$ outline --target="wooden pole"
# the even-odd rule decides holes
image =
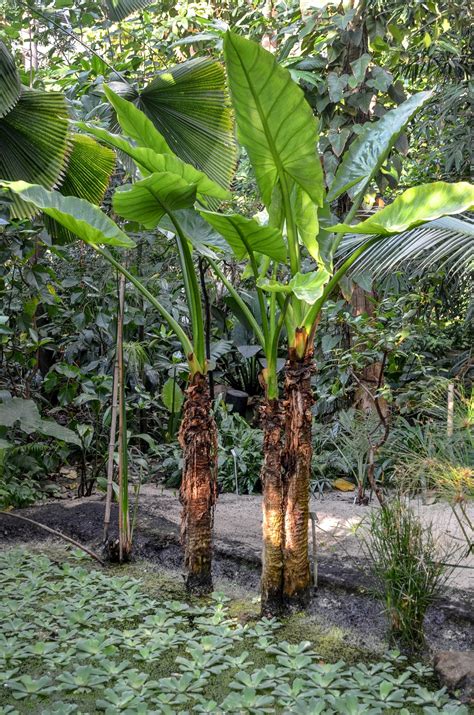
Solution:
[[[118,350],[118,343],[120,316],[120,309],[117,312],[117,326],[116,349],[114,363],[112,397],[110,435],[108,449],[107,478],[107,485],[104,524],[104,543],[108,538],[110,522],[113,493],[114,459],[116,439],[118,404],[119,373]]]

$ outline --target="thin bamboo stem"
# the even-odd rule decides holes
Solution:
[[[123,329],[125,294],[125,278],[123,273],[120,278],[119,293],[119,304],[117,334],[117,342],[119,385],[118,396],[119,407],[118,411],[119,419],[118,445],[119,463],[118,467],[119,505],[119,559],[121,563],[126,555],[128,559],[130,548],[130,529],[128,503],[128,474],[127,441],[126,411],[125,398],[125,372],[123,350]]]
[[[115,451],[117,423],[118,405],[119,371],[118,353],[119,349],[118,343],[120,318],[118,309],[117,314],[116,349],[114,363],[113,380],[112,397],[111,416],[110,435],[108,449],[107,478],[107,484],[106,499],[104,521],[104,542],[108,540],[113,492],[114,457]],[[122,282],[120,282],[119,292],[122,286]]]

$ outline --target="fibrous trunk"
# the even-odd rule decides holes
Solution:
[[[311,436],[312,428],[312,414],[311,409],[313,402],[311,386],[311,375],[314,368],[312,354],[299,358],[294,350],[290,350],[285,373],[285,449],[283,461],[285,473],[284,478],[286,491],[284,525],[285,536],[284,557],[284,576],[283,595],[287,606],[296,608],[305,607],[309,601],[311,584],[308,543],[309,496],[312,452]]]
[[[217,494],[216,471],[217,447],[217,429],[211,410],[211,404],[207,380],[202,374],[198,373],[192,376],[187,392],[179,434],[179,439],[183,452],[183,470],[180,497],[183,507],[181,523],[181,537],[184,549],[187,588],[193,592],[202,594],[212,592],[212,541],[213,513]]]
[[[261,605],[262,615],[276,615],[281,611],[283,602],[283,561],[284,539],[284,499],[282,473],[282,458],[284,419],[281,402],[277,399],[266,399],[261,408],[261,424],[263,431],[263,461],[261,471],[261,477],[263,493],[263,541],[261,595]]]

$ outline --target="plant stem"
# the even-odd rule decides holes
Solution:
[[[116,433],[118,405],[119,371],[118,352],[119,320],[119,310],[117,310],[116,353],[115,351],[113,378],[112,399],[110,435],[108,450],[107,477],[107,486],[105,510],[104,523],[104,542],[108,539],[113,491],[114,455],[115,451]],[[122,288],[122,283],[120,283],[119,292]]]
[[[96,554],[80,543],[60,532],[32,519],[21,515],[21,516],[13,512],[5,511],[0,511],[0,514],[19,519],[32,524],[48,532],[53,534],[70,543],[86,553],[103,566],[105,565],[102,559]]]
[[[180,341],[187,357],[189,361],[191,356],[193,356],[193,347],[191,342],[179,324],[165,308],[145,286],[107,251],[99,246],[90,244],[95,251],[102,256],[117,270],[127,278],[148,301],[152,305],[157,309],[160,314],[168,324]]]

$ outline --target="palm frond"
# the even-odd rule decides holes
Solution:
[[[412,275],[418,275],[434,266],[446,268],[450,273],[469,272],[474,268],[474,218],[466,214],[463,218],[455,217],[443,217],[406,232],[386,237],[365,251],[352,267],[351,276],[367,271],[375,278],[384,277],[396,270],[402,268]],[[345,258],[361,245],[368,237],[361,235],[348,234],[342,241],[338,254]]]
[[[159,73],[149,85],[139,92],[128,84],[115,82],[110,85],[115,92],[135,103],[153,122],[177,156],[199,169],[222,186],[228,188],[232,179],[236,165],[237,149],[234,133],[233,117],[223,67],[219,62],[205,58],[197,58]]]
[[[0,178],[13,181],[21,180],[40,185],[50,189],[58,185],[65,174],[69,146],[67,112],[65,97],[59,93],[38,91],[22,86],[19,99],[10,112],[0,120]],[[11,212],[13,217],[25,217],[34,215],[36,211],[32,206],[28,206],[15,195],[11,195]]]
[[[85,135],[75,134],[71,138],[72,148],[64,179],[58,191],[65,196],[75,196],[87,200],[97,206],[101,203],[109,183],[110,177],[115,167],[115,155],[113,151],[101,145],[93,139]],[[77,237],[49,217],[45,217],[45,225],[51,236],[61,243],[75,241]]]
[[[4,44],[0,40],[0,118],[6,115],[15,105],[20,97],[21,87],[20,78],[12,57]]]
[[[125,19],[133,13],[137,11],[145,8],[153,2],[153,0],[104,0],[104,8],[106,16],[113,21],[117,22]]]

